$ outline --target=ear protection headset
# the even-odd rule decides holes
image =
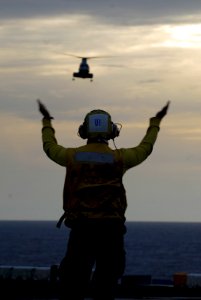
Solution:
[[[79,126],[78,133],[78,134],[82,139],[97,138],[99,137],[107,140],[112,139],[113,139],[119,135],[121,128],[122,127],[118,128],[118,125],[112,122],[110,114],[105,111],[101,110],[97,109],[99,110],[93,110],[86,115],[83,124]]]

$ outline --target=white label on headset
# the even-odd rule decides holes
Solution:
[[[107,132],[108,130],[108,116],[105,114],[94,114],[89,116],[89,132]]]

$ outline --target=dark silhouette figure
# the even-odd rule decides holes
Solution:
[[[125,221],[125,213],[127,206],[126,194],[122,180],[126,171],[142,163],[151,153],[158,135],[160,122],[166,114],[169,106],[169,102],[151,119],[146,133],[139,145],[130,148],[110,149],[109,140],[114,140],[120,133],[121,126],[112,122],[111,117],[108,113],[102,110],[93,110],[86,115],[84,122],[78,129],[78,133],[81,138],[86,139],[86,143],[79,147],[64,147],[58,144],[55,135],[55,131],[51,123],[52,117],[44,105],[38,99],[39,110],[43,116],[42,138],[43,148],[48,157],[56,163],[66,168],[66,175],[63,192],[63,205],[64,213],[58,223],[58,228],[63,223],[71,229],[66,253],[60,264],[59,273],[61,288],[61,299],[76,300],[84,299],[90,281],[92,283],[93,299],[98,300],[114,300],[117,283],[124,273],[125,262],[124,236],[126,232]]]

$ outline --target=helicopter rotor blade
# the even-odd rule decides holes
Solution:
[[[115,56],[102,55],[98,55],[100,56],[92,56],[84,57],[82,58],[91,59],[104,58],[108,58],[113,57]]]
[[[69,53],[61,52],[57,52],[57,53],[62,55],[69,56],[81,59],[94,59],[101,58],[105,58],[114,57],[112,56],[105,55],[93,56],[80,56]]]
[[[57,52],[55,53],[59,54],[67,56],[70,56],[82,59],[83,57],[82,56],[78,56],[73,54],[61,52]]]

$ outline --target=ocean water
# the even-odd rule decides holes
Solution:
[[[126,264],[125,275],[150,275],[154,278],[170,279],[176,272],[201,273],[201,223],[183,223],[149,222],[126,222],[127,232],[125,236]],[[60,229],[56,228],[56,221],[0,221],[0,265],[9,266],[51,267],[51,265],[58,264],[65,254],[69,230],[64,225]]]

